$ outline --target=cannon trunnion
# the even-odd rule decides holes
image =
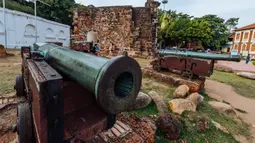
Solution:
[[[55,143],[79,141],[87,141],[93,139],[94,136],[112,127],[116,120],[116,114],[123,111],[133,103],[140,89],[141,83],[141,70],[137,62],[128,57],[120,57],[116,60],[102,59],[98,57],[65,49],[56,45],[46,44],[47,50],[40,48],[41,46],[37,45],[32,48],[28,47],[22,47],[21,51],[22,61],[22,75],[17,76],[15,88],[18,96],[24,96],[27,100],[18,106],[18,111],[17,130],[19,137],[19,143],[26,143],[37,142],[46,143]],[[85,58],[94,58],[95,63],[87,63]],[[120,65],[127,68],[113,70]],[[84,59],[82,59],[82,54],[84,54]],[[104,74],[112,74],[108,76]],[[90,62],[90,59],[86,60]],[[96,63],[97,61],[102,63]]]

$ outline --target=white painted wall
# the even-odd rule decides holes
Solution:
[[[31,46],[35,43],[36,39],[35,22],[35,16],[16,11],[6,9],[6,15],[7,43],[7,47],[10,48],[19,48],[22,46]],[[59,42],[63,43],[63,46],[68,47],[70,46],[70,26],[58,23],[51,21],[38,17],[37,18],[37,42],[43,43],[46,42]],[[4,18],[3,10],[1,7],[0,10],[0,44],[5,46]]]

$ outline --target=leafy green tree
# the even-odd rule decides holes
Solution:
[[[190,16],[186,14],[180,13],[175,12],[177,11],[173,11],[169,10],[171,11],[159,11],[159,21],[160,25],[159,32],[159,40],[163,40],[165,44],[169,45],[176,46],[179,48],[182,47],[184,42],[186,43],[190,42],[203,43],[201,42],[206,41],[211,38],[212,38],[213,33],[211,32],[210,25],[206,20],[203,20],[199,18],[193,18],[193,16]]]
[[[188,42],[193,42],[200,43],[201,45],[202,41],[205,41],[211,38],[212,38],[213,33],[211,32],[210,25],[207,21],[203,20],[198,19],[200,18],[196,18],[192,20],[191,19],[190,24],[187,30],[186,30],[188,34]]]
[[[216,15],[206,15],[202,17],[201,16],[200,20],[203,20],[208,22],[210,26],[210,30],[212,35],[210,38],[206,39],[205,38],[202,42],[204,48],[219,49],[221,46],[225,45],[228,41],[227,34],[228,36],[228,30],[226,24],[225,26],[225,21],[224,19],[219,17]]]
[[[234,28],[235,29],[238,24],[239,20],[239,18],[229,18],[225,23],[229,31],[230,34]]]
[[[159,28],[158,34],[159,40],[164,42],[165,44],[169,45],[173,45],[177,46],[177,45],[181,46],[182,40],[187,38],[181,37],[180,37],[180,33],[181,35],[182,31],[180,31],[175,32],[175,30],[178,29],[178,26],[176,26],[177,23],[177,25],[181,24],[181,25],[186,23],[182,23],[182,21],[187,20],[189,21],[190,18],[191,17],[186,14],[178,13],[175,11],[170,11],[172,10],[166,11],[159,10],[158,13]],[[173,31],[176,33],[172,33],[169,31]],[[178,35],[179,35],[179,37],[174,37]],[[184,24],[183,26],[185,26]]]
[[[73,11],[75,8],[83,8],[86,6],[76,3],[75,4],[75,0],[41,0],[44,2],[50,5],[50,6],[45,5],[39,2],[37,2],[37,12],[38,16],[42,17],[46,19],[51,20],[65,24],[70,25],[71,25],[72,21],[72,17]],[[19,11],[23,12],[34,15],[34,5],[32,2],[28,2],[24,0],[7,0],[6,3],[6,7],[10,9]],[[2,7],[2,0],[0,3]]]
[[[179,48],[183,45],[184,40],[185,41],[188,41],[189,35],[187,31],[187,30],[190,26],[190,19],[186,18],[179,18],[177,19],[172,22],[171,23],[167,28],[166,32],[166,34],[167,32],[166,37],[174,42],[178,49]]]
[[[6,0],[6,8],[19,11],[30,14],[33,14],[34,12],[33,7],[30,6],[32,5],[25,5],[23,4],[28,4],[26,1],[22,3],[17,1]],[[2,1],[0,1],[0,7],[2,7],[3,3],[2,5]]]

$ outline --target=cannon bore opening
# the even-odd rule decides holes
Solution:
[[[123,98],[130,95],[131,92],[133,87],[134,81],[133,76],[132,74],[128,72],[125,72],[121,74],[117,79],[115,83],[114,90],[116,96],[122,98]]]

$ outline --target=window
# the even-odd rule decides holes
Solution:
[[[65,34],[63,30],[62,29],[59,33],[59,39],[61,40],[65,40],[66,39]]]
[[[252,44],[251,46],[251,50],[250,50],[253,54],[255,51],[255,44]]]
[[[238,44],[235,44],[233,49],[236,50],[238,50]]]
[[[46,38],[55,39],[54,32],[51,28],[48,28],[45,33],[46,37]]]
[[[26,36],[30,36],[35,37],[36,35],[36,30],[34,25],[30,24],[29,24],[25,27],[25,31],[24,35]]]
[[[255,30],[253,30],[252,42],[255,43]]]
[[[241,51],[247,51],[248,49],[246,48],[248,48],[246,44],[243,44],[241,47]]]
[[[245,32],[244,37],[244,39],[248,39],[249,35],[249,33],[247,32]]]
[[[240,33],[237,33],[236,35],[236,39],[239,40],[240,38]]]
[[[243,33],[243,37],[242,42],[248,42],[250,34],[250,31],[244,31]]]

